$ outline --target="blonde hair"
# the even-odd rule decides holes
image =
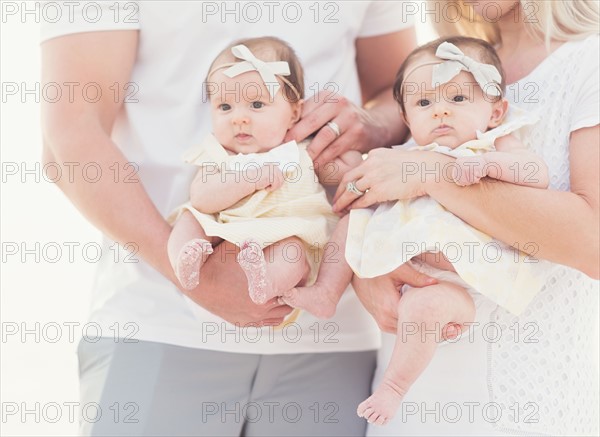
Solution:
[[[531,35],[549,45],[551,41],[565,41],[582,39],[588,36],[598,34],[600,22],[599,4],[597,0],[518,0],[520,7],[515,13],[515,17],[523,21]],[[454,10],[460,11],[460,18],[450,22],[444,19],[436,20],[434,27],[440,36],[459,35],[466,35],[483,39],[495,45],[501,42],[501,37],[498,25],[494,22],[495,18],[486,17],[476,14],[471,6],[463,0],[444,1],[436,0],[427,0],[432,5],[431,9],[452,6]]]

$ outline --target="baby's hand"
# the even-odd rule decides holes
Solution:
[[[474,157],[460,157],[456,159],[455,164],[452,169],[452,178],[455,183],[460,186],[465,186],[475,184],[479,182],[481,178],[487,176],[486,159],[482,156],[476,156]]]
[[[257,190],[265,189],[266,191],[271,192],[276,190],[280,188],[283,184],[284,180],[284,176],[282,172],[277,165],[271,165],[267,164],[261,168],[261,176],[257,184]]]

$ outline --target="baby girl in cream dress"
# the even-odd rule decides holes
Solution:
[[[345,257],[334,262],[322,264],[316,283],[310,287],[298,287],[285,294],[282,301],[324,317],[330,316],[353,273],[360,278],[372,278],[388,274],[405,263],[436,279],[439,283],[421,288],[403,287],[398,307],[397,338],[391,361],[380,384],[371,397],[359,405],[357,413],[372,423],[383,425],[393,417],[405,394],[430,361],[438,343],[444,339],[446,326],[458,327],[462,333],[476,323],[476,309],[480,299],[490,299],[515,314],[520,314],[542,288],[548,264],[525,254],[521,250],[533,253],[532,247],[512,248],[471,227],[434,200],[426,196],[407,201],[385,202],[372,208],[354,209],[338,223],[331,241]],[[508,101],[502,97],[505,87],[500,61],[492,47],[482,40],[459,37],[446,40],[438,40],[414,50],[399,70],[394,89],[413,140],[397,149],[437,152],[456,158],[451,165],[441,169],[418,169],[408,166],[398,172],[428,171],[438,177],[450,178],[460,186],[475,184],[483,177],[543,189],[548,187],[547,167],[540,158],[526,150],[519,137],[537,119],[521,111],[508,107]],[[347,190],[359,196],[363,194],[359,180],[348,184]]]
[[[223,50],[213,62],[206,81],[207,92],[210,98],[213,133],[187,152],[184,160],[199,167],[190,189],[190,200],[176,209],[168,219],[174,226],[168,242],[168,254],[175,273],[183,288],[191,290],[199,284],[202,265],[213,251],[213,247],[225,239],[241,248],[236,258],[247,277],[250,297],[256,304],[264,304],[297,285],[310,285],[315,281],[324,248],[338,219],[333,213],[306,149],[309,141],[282,143],[287,132],[301,117],[304,92],[303,70],[292,48],[278,38],[262,37],[242,41]],[[359,152],[345,153],[340,159],[339,165],[357,164],[362,160]],[[297,311],[287,318],[288,324],[297,315]]]

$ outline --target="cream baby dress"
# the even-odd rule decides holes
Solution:
[[[297,144],[294,140],[263,153],[229,155],[212,134],[202,142],[185,153],[185,161],[204,168],[207,173],[226,172],[238,172],[242,179],[250,168],[256,168],[268,163],[276,163],[284,174],[284,183],[280,188],[272,192],[260,190],[242,199],[230,207],[216,214],[206,214],[195,209],[189,201],[176,209],[167,219],[173,223],[184,210],[190,211],[201,225],[208,236],[216,236],[239,246],[248,239],[254,240],[263,248],[289,237],[296,236],[304,242],[306,257],[311,270],[307,285],[314,283],[324,248],[338,219],[333,213],[325,192],[313,170],[313,163],[306,150],[308,140]],[[296,260],[299,255],[291,248],[285,253],[291,261]]]
[[[370,278],[387,274],[420,253],[427,252],[442,252],[453,265],[460,278],[474,289],[515,314],[521,313],[543,285],[549,264],[545,261],[536,259],[498,241],[472,227],[448,211],[432,198],[426,196],[407,201],[385,202],[371,208],[351,210],[345,256],[354,273],[361,278]],[[494,140],[510,133],[518,136],[518,128],[535,123],[537,119],[521,110],[511,108],[505,122],[500,126],[484,133],[477,132],[477,139],[466,143],[453,150],[436,144],[420,147],[413,142],[397,147],[406,150],[430,150],[456,157],[478,155],[494,150]]]

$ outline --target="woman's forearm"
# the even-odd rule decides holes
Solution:
[[[599,244],[598,213],[596,208],[580,195],[570,192],[560,192],[522,186],[504,182],[484,179],[478,184],[465,187],[458,186],[446,178],[442,176],[426,182],[426,193],[447,209],[474,227],[533,256],[573,267],[594,278],[599,277]],[[436,153],[435,161],[443,168],[452,159]]]

